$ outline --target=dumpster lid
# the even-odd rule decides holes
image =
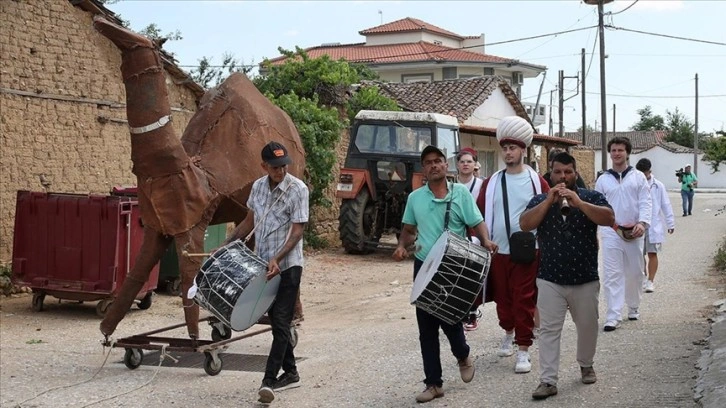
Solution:
[[[135,196],[137,195],[138,187],[136,186],[128,186],[121,185],[117,186],[114,186],[111,191],[112,196],[113,195],[122,196]]]

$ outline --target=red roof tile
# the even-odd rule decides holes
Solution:
[[[636,131],[614,132],[608,132],[606,136],[606,142],[615,137],[626,137],[630,139],[633,151],[637,152],[648,149],[664,141],[668,133],[662,129],[657,131]],[[592,148],[596,150],[601,149],[601,132],[586,132],[585,146]],[[564,137],[582,142],[582,136],[580,132],[565,132]]]
[[[424,31],[438,34],[457,39],[463,40],[465,37],[423,21],[418,19],[408,17],[403,19],[359,31],[359,34],[363,35],[396,33],[409,32]]]
[[[395,100],[399,106],[406,110],[422,112],[431,112],[449,115],[456,117],[460,123],[469,119],[475,110],[485,102],[495,89],[500,88],[519,116],[529,119],[524,108],[509,85],[503,78],[496,76],[483,76],[473,78],[426,82],[402,83],[376,82],[367,82],[366,85],[371,84],[378,87],[383,94]]]
[[[367,46],[363,43],[311,47],[304,50],[310,58],[317,58],[327,54],[332,60],[344,59],[349,62],[360,63],[376,63],[380,64],[410,62],[435,61],[497,63],[518,63],[519,61],[507,58],[473,52],[462,49],[451,48],[422,41],[414,43],[407,43]],[[282,56],[269,60],[273,65],[282,64],[287,57]]]

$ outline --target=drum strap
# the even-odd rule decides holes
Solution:
[[[287,191],[287,187],[285,190],[282,190],[274,202],[267,207],[260,220],[255,220],[255,224],[249,234],[245,237],[244,242],[245,244],[250,240],[258,226],[262,224],[262,223],[269,213],[272,208],[280,199]]]
[[[453,183],[451,191],[452,197],[447,201],[447,205],[446,210],[444,222],[444,231],[447,231],[450,218],[451,203],[453,198]]]

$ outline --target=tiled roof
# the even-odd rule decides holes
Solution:
[[[693,153],[695,149],[688,147],[682,146],[672,142],[662,141],[657,146],[661,147],[666,150],[673,153]],[[703,153],[699,148],[696,153]]]
[[[422,41],[412,43],[404,43],[368,46],[363,43],[332,45],[325,45],[308,48],[304,50],[310,58],[317,58],[327,54],[332,60],[344,59],[349,62],[358,63],[367,63],[388,64],[406,62],[417,62],[426,61],[449,62],[508,63],[519,63],[519,61],[506,58],[437,45]],[[281,64],[286,60],[285,55],[268,60],[274,65]]]
[[[469,118],[478,107],[482,105],[498,86],[510,102],[519,116],[529,119],[524,108],[514,92],[505,80],[498,76],[483,76],[472,78],[439,81],[406,83],[367,82],[366,85],[377,86],[383,94],[395,100],[404,110],[439,113],[454,116],[462,123]]]
[[[567,147],[575,147],[579,142],[569,139],[535,133],[533,136],[533,141],[538,142],[548,142]],[[496,137],[496,128],[465,125],[461,125],[460,128],[461,132],[492,137]]]
[[[657,131],[638,131],[616,132],[608,132],[606,136],[606,142],[615,137],[626,137],[630,139],[634,153],[635,152],[646,150],[664,141],[668,132],[661,130]],[[601,148],[601,132],[587,132],[584,145],[597,150]],[[582,142],[582,136],[580,132],[565,132],[563,137]]]
[[[412,32],[424,31],[438,34],[457,39],[462,40],[466,38],[460,35],[415,18],[408,17],[403,19],[359,31],[359,34],[364,35],[369,35],[395,33]]]

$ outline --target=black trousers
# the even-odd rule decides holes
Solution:
[[[291,339],[291,324],[294,314],[294,310],[301,280],[302,266],[295,266],[280,272],[281,279],[276,298],[268,313],[271,323],[273,339],[266,366],[264,381],[274,381],[281,368],[286,372],[297,372]]]
[[[435,385],[441,387],[443,384],[440,355],[439,328],[443,331],[449,341],[451,352],[458,361],[469,356],[470,348],[465,339],[462,322],[451,325],[430,314],[422,309],[416,308],[416,314],[419,332],[419,337],[425,376],[424,384],[429,385]],[[414,259],[414,280],[424,262]]]

